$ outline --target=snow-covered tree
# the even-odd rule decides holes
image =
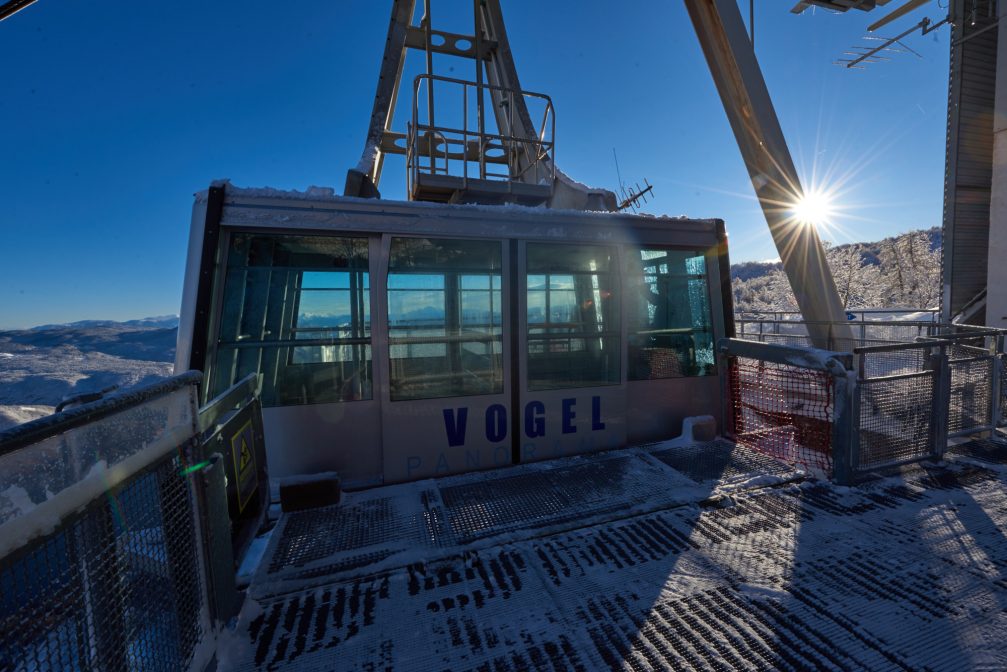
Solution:
[[[925,231],[916,231],[884,241],[881,247],[880,257],[882,266],[885,271],[886,293],[890,298],[889,306],[930,308],[938,306],[940,292],[940,249],[931,249],[930,239]]]
[[[878,266],[864,262],[860,249],[856,246],[850,245],[835,247],[828,245],[826,251],[826,257],[845,309],[876,307],[884,305],[883,284]]]
[[[912,231],[877,243],[857,243],[839,246],[826,245],[826,256],[844,307],[848,309],[869,308],[932,308],[938,306],[940,294],[940,248],[932,249],[932,231]],[[778,266],[773,266],[762,275],[752,276],[750,267],[746,269],[747,280],[735,279],[733,283],[736,310],[745,312],[791,310],[797,310],[797,305],[785,274]]]

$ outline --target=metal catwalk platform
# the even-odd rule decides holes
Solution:
[[[223,670],[594,670],[737,669],[934,670],[1007,668],[1007,469],[1007,449],[987,442],[957,448],[947,464],[917,466],[852,490],[805,478],[773,461],[722,441],[683,447],[651,446],[348,494],[341,506],[283,515],[274,531],[237,625],[221,646]]]

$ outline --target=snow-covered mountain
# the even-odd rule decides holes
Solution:
[[[166,315],[162,316],[149,317],[121,322],[109,320],[86,320],[62,324],[50,324],[33,327],[29,331],[63,330],[70,328],[82,329],[99,327],[118,328],[129,328],[133,327],[144,328],[178,328],[179,315]]]
[[[172,374],[178,320],[177,316],[161,316],[121,322],[92,320],[60,325],[46,325],[24,330],[0,331],[0,430],[48,414],[64,398],[87,392],[99,391],[114,385],[124,388],[168,376]]]

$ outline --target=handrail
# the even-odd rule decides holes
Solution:
[[[853,348],[853,354],[870,354],[888,352],[893,352],[917,349],[931,349],[942,345],[946,342],[933,339],[927,337],[923,337],[919,340],[910,342],[882,344],[878,345],[860,346]]]
[[[903,314],[928,313],[934,318],[928,322],[937,322],[940,310],[930,308],[895,308],[891,309],[879,308],[857,308],[855,309],[847,309],[847,313],[861,316],[877,314],[892,314],[896,315]],[[803,315],[800,310],[739,310],[735,313],[743,320],[747,316],[769,315],[773,317],[775,321],[791,321],[783,318],[787,316],[795,316],[799,318]],[[804,321],[800,319],[792,321]]]
[[[718,341],[718,350],[724,355],[755,359],[833,373],[838,373],[840,369],[850,371],[853,367],[853,357],[851,353],[813,349],[804,347],[765,343],[734,338],[723,338]]]
[[[419,74],[414,80],[412,117],[407,136],[407,191],[412,197],[421,171],[419,156],[430,156],[429,173],[450,175],[450,160],[454,158],[462,163],[463,188],[467,187],[469,176],[469,162],[478,162],[480,179],[501,178],[514,182],[552,155],[551,172],[555,180],[555,112],[551,98],[543,94],[431,74]],[[487,133],[481,124],[478,129],[469,129],[468,116],[468,88],[476,88],[481,107],[484,91],[499,92],[507,97],[506,104],[509,115],[513,114],[515,96],[530,97],[544,101],[543,120],[539,132],[528,137],[513,134],[513,118],[508,125],[508,132]],[[426,123],[420,123],[419,104],[421,86],[425,83],[432,92],[435,81],[462,86],[462,129],[438,126],[429,118]],[[486,171],[486,163],[504,163],[504,161],[490,161],[486,153],[492,144],[497,144],[504,151],[508,168],[507,175]],[[443,145],[443,152],[435,152],[430,137],[436,133]],[[474,159],[470,159],[471,140],[475,141],[478,153]],[[441,154],[444,159],[444,170],[436,166]],[[460,151],[452,152],[451,146],[461,146]],[[516,159],[521,155],[523,167]]]
[[[218,420],[224,415],[242,406],[260,394],[262,375],[254,373],[248,375],[217,396],[206,403],[198,412],[198,428],[200,433],[219,425]]]
[[[137,446],[136,450],[113,464],[107,465],[100,478],[80,478],[53,492],[44,501],[36,502],[30,514],[5,521],[0,526],[4,530],[0,543],[0,558],[6,557],[16,547],[23,546],[35,538],[49,533],[55,520],[61,520],[69,512],[74,511],[130,478],[161,459],[197,433],[195,424],[170,427],[147,445]],[[98,401],[16,427],[0,434],[4,441],[0,450],[0,457],[34,446],[53,437],[181,390],[188,386],[193,389],[189,404],[194,412],[196,404],[195,393],[203,374],[198,371],[190,371],[155,383],[144,385]]]

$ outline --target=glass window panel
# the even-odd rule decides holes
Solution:
[[[529,244],[527,250],[527,270],[528,274],[555,273],[591,273],[595,272],[608,273],[614,268],[614,251],[608,247],[592,245],[573,245]]]
[[[302,273],[301,286],[302,289],[351,289],[351,278],[352,274],[348,272],[329,272],[307,271]],[[367,287],[367,273],[363,271],[362,275],[365,290]]]
[[[323,236],[275,236],[244,233],[232,236],[231,252],[238,252],[239,257],[234,259],[236,266],[310,268],[314,270],[341,269],[354,269],[366,272],[368,244],[366,238],[347,238]]]
[[[420,289],[389,290],[388,295],[389,324],[392,328],[409,327],[417,327],[445,324],[445,291],[428,291]]]
[[[546,322],[547,302],[547,291],[539,289],[532,289],[530,284],[527,296],[527,301],[528,305],[527,312],[527,319],[530,324],[538,324]],[[531,277],[528,282],[531,282]]]
[[[649,248],[628,250],[628,257],[633,260],[628,273],[627,285],[629,334],[629,380],[635,380],[710,375],[715,374],[715,364],[708,278],[703,251]]]
[[[618,384],[620,380],[619,315],[617,301],[615,264],[613,251],[602,246],[577,245],[528,244],[527,249],[529,274],[527,282],[528,360],[528,380],[530,390],[543,390]]]
[[[393,238],[391,242],[388,290],[390,377],[392,401],[498,393],[503,392],[501,283],[502,247],[501,242],[404,238]]]
[[[495,276],[479,275],[463,275],[461,278],[461,285],[462,289],[471,290],[487,290],[491,289],[491,281]]]
[[[458,272],[469,270],[474,273],[486,273],[493,270],[498,277],[502,266],[501,243],[492,241],[472,240],[445,240],[430,238],[394,238],[391,244],[389,272],[400,273],[411,270],[440,272],[445,270]]]
[[[570,275],[548,275],[548,288],[556,290],[574,290],[574,277]]]
[[[419,290],[427,289],[430,290],[444,290],[444,277],[441,275],[437,275],[422,273],[398,273],[388,275],[388,289]]]
[[[367,251],[369,242],[365,238],[269,235],[240,233],[231,236],[227,258],[221,318],[216,341],[216,353],[208,380],[208,396],[215,396],[251,372],[263,375],[262,401],[265,406],[323,403],[372,398],[370,334],[370,304]]]
[[[502,320],[501,303],[501,293],[497,291],[461,291],[461,322],[467,329],[479,326],[491,327],[500,324]]]
[[[570,323],[576,321],[579,314],[578,299],[576,292],[572,291],[565,291],[551,290],[549,293],[550,307],[549,312],[549,322],[554,323]]]
[[[352,310],[351,305],[353,297],[349,291],[331,290],[302,290],[299,303],[296,321],[297,327],[328,327],[345,325],[349,326],[352,320]]]

